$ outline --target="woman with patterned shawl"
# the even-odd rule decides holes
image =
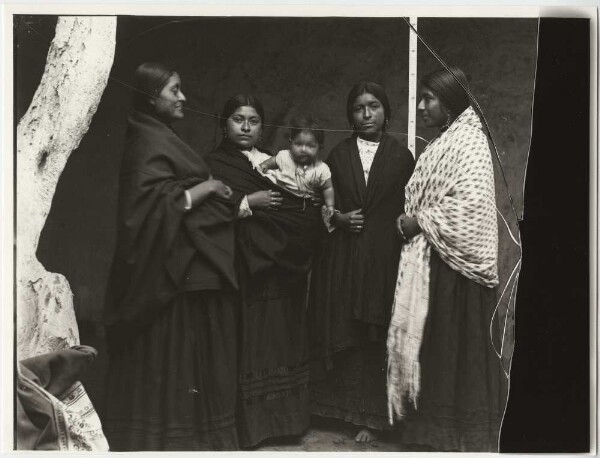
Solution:
[[[178,74],[162,64],[145,62],[136,71],[134,110],[129,117],[124,151],[120,170],[117,245],[107,294],[106,315],[109,364],[107,379],[107,402],[104,425],[111,450],[127,451],[156,450],[229,450],[238,448],[236,417],[238,324],[237,280],[234,264],[234,222],[240,202],[222,182],[212,179],[206,162],[180,138],[171,127],[172,123],[182,118],[185,99]]]
[[[402,443],[440,451],[462,451],[497,452],[501,422],[506,402],[507,381],[492,340],[500,330],[492,323],[496,302],[496,287],[498,283],[498,231],[492,158],[480,119],[470,104],[466,77],[460,69],[452,68],[452,73],[444,69],[426,75],[421,81],[421,98],[418,108],[426,126],[440,128],[441,132],[419,157],[414,173],[406,187],[406,211],[397,221],[398,232],[406,241],[402,249],[392,315],[388,336],[388,395],[391,421],[398,418],[405,421]]]
[[[396,219],[404,210],[404,188],[414,168],[414,160],[409,150],[385,132],[391,113],[387,95],[381,85],[371,82],[362,82],[352,88],[347,99],[347,118],[354,131],[353,135],[335,146],[327,159],[336,193],[337,212],[332,217],[333,230],[327,237],[319,257],[315,261],[311,278],[309,309],[311,351],[313,359],[311,367],[311,414],[342,420],[357,426],[356,442],[369,442],[375,438],[375,430],[389,429],[386,392],[386,334],[390,317],[401,245],[395,226]]]
[[[257,148],[265,118],[263,107],[257,97],[241,94],[231,98],[225,103],[221,117],[223,140],[219,147],[208,156],[213,175],[232,188],[234,198],[241,201],[238,221],[236,225],[237,268],[239,272],[241,303],[238,428],[241,446],[251,448],[269,437],[299,435],[309,427],[308,392],[308,346],[306,312],[307,275],[311,267],[313,253],[325,229],[322,221],[319,207],[275,184],[257,169],[260,164],[271,157],[266,151]]]

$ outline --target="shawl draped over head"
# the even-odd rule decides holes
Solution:
[[[215,178],[221,180],[233,189],[235,200],[240,200],[246,195],[263,190],[272,190],[280,192],[283,198],[282,205],[276,210],[253,210],[252,216],[239,220],[237,224],[237,247],[240,260],[251,276],[273,267],[278,267],[292,273],[306,273],[310,270],[313,254],[324,232],[324,228],[319,207],[306,200],[275,184],[255,170],[249,160],[229,140],[224,140],[218,148],[209,155],[208,159],[211,170]]]
[[[106,299],[106,320],[108,325],[140,323],[149,321],[156,311],[167,304],[177,294],[184,291],[203,290],[218,290],[226,286],[238,287],[234,264],[234,229],[233,222],[237,215],[240,200],[209,197],[186,213],[184,190],[210,178],[209,169],[202,157],[188,146],[171,128],[152,116],[135,110],[129,118],[125,149],[120,172],[117,245]]]
[[[413,175],[406,188],[406,215],[416,218],[423,232],[410,240],[402,249],[391,321],[388,336],[388,396],[391,422],[395,413],[399,417],[404,416],[406,399],[417,406],[420,383],[419,353],[429,302],[429,260],[432,247],[450,267],[471,280],[491,288],[498,284],[498,226],[496,212],[493,167],[487,139],[477,114],[470,106],[452,123],[450,127],[429,145],[419,158]]]
[[[345,213],[359,209],[364,216],[364,229],[357,234],[338,228],[328,235],[323,254],[316,264],[313,277],[315,326],[324,328],[315,330],[316,345],[326,352],[355,345],[355,320],[372,325],[388,327],[398,266],[401,241],[396,231],[395,220],[404,211],[404,188],[414,169],[414,160],[410,151],[389,135],[384,134],[381,139],[366,182],[355,135],[340,142],[331,152],[326,161],[331,170],[332,180],[336,195],[336,208]],[[329,341],[318,342],[318,339],[328,339],[332,329],[338,329]],[[339,323],[349,323],[350,328],[343,331]]]

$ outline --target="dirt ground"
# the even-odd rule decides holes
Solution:
[[[311,427],[303,436],[279,439],[266,440],[253,450],[266,451],[302,451],[321,452],[332,451],[341,452],[345,451],[358,452],[388,452],[415,451],[399,442],[400,431],[387,432],[381,435],[374,441],[368,444],[358,443],[354,440],[358,427],[339,421],[315,417],[311,417]]]

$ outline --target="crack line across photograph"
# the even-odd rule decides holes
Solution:
[[[16,126],[16,219],[16,449],[121,451],[200,450],[361,451],[498,451],[514,346],[514,314],[521,259],[518,219],[523,215],[523,186],[530,143],[539,22],[537,18],[150,17],[18,16],[14,17],[14,110]]]

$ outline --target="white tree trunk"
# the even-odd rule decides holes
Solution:
[[[39,237],[49,212],[58,180],[71,153],[79,144],[87,130],[105,89],[114,58],[116,31],[116,17],[59,17],[56,29],[56,34],[49,50],[44,74],[29,109],[18,124],[16,142],[17,147],[16,210],[17,234],[16,238],[17,360],[79,344],[78,328],[75,319],[71,289],[65,277],[59,274],[47,272],[36,258]]]

